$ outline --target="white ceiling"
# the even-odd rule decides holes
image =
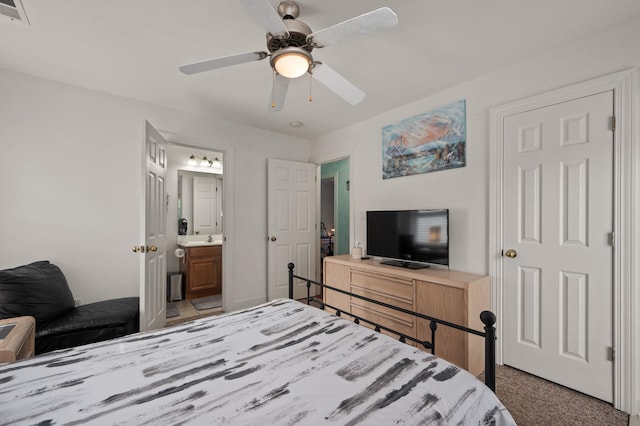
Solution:
[[[399,25],[391,30],[361,37],[313,51],[314,59],[323,61],[368,94],[361,104],[352,107],[315,81],[312,86],[313,102],[308,102],[309,79],[306,75],[291,82],[283,112],[269,112],[272,76],[268,59],[190,76],[178,72],[179,65],[232,54],[265,50],[265,31],[237,0],[22,0],[30,26],[0,18],[0,67],[185,111],[217,117],[276,132],[307,138],[315,138],[511,64],[640,17],[640,0],[429,0],[300,0],[301,19],[315,31],[383,6],[391,7],[398,14]],[[291,121],[305,123],[301,128],[289,127]]]

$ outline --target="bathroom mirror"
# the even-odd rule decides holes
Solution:
[[[223,234],[222,175],[218,174],[189,171],[178,169],[178,186],[177,197],[178,219],[186,219],[186,231],[179,230],[179,235],[202,235]]]

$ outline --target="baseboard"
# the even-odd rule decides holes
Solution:
[[[249,299],[238,301],[232,301],[227,308],[226,311],[227,312],[244,309],[252,307],[266,302],[267,301],[265,297]]]
[[[640,416],[638,415],[631,415],[629,418],[629,426],[640,426]]]

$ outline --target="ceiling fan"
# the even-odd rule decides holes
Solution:
[[[294,79],[307,73],[351,105],[359,104],[364,98],[366,94],[324,63],[313,59],[312,50],[330,45],[360,35],[369,34],[395,26],[398,22],[396,14],[389,7],[383,7],[347,20],[326,28],[313,32],[308,25],[297,19],[301,10],[295,1],[280,1],[276,11],[267,0],[239,0],[266,30],[267,46],[268,52],[260,51],[237,54],[185,65],[178,67],[181,72],[189,75],[253,61],[259,61],[269,57],[274,74],[274,78],[271,107],[271,111],[279,111],[283,108],[290,79]]]

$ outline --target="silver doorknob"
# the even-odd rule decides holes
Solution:
[[[505,252],[505,256],[512,259],[517,257],[517,251],[513,249],[509,249]]]
[[[269,239],[272,241],[276,241],[278,239],[274,236],[273,236]]]

